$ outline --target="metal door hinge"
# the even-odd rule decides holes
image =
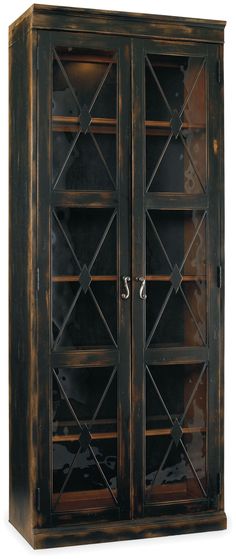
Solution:
[[[36,281],[37,285],[37,292],[39,292],[40,286],[40,279],[39,268],[37,268],[37,277]]]
[[[41,508],[41,492],[39,487],[37,487],[36,490],[36,508],[37,512],[40,512]]]
[[[222,269],[221,265],[218,265],[217,268],[217,284],[218,288],[221,288],[222,286]]]
[[[221,78],[222,80],[221,71],[221,59],[219,58],[217,62],[217,80],[220,85],[221,83]]]
[[[220,471],[217,475],[217,495],[220,495],[221,494],[222,478]]]

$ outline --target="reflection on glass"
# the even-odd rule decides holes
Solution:
[[[147,500],[159,501],[188,499],[193,498],[201,498],[206,496],[206,441],[207,419],[207,369],[205,364],[197,364],[193,365],[181,365],[153,366],[147,367],[146,376],[146,474]]]
[[[95,100],[92,109],[93,116],[115,118],[116,114],[116,67],[114,53],[94,51],[90,49],[63,48],[57,47],[53,63],[53,114],[67,116],[78,115],[78,101],[82,108],[86,104],[88,108],[92,104],[95,94],[101,85],[101,93]],[[104,84],[101,82],[108,71]],[[113,63],[110,67],[111,61]]]
[[[155,480],[151,490],[147,494],[147,498],[155,502],[175,501],[189,499],[203,498],[205,496],[200,485],[197,480],[184,451],[182,447],[176,447],[173,443],[164,466],[160,469],[164,455],[168,452],[170,445],[169,437],[149,437],[147,440],[147,459],[150,466],[150,471],[147,476],[147,484],[151,484],[151,482]],[[194,461],[197,472],[200,473],[200,482],[205,484],[206,472],[206,460],[205,456],[206,440],[204,433],[195,433],[183,436],[183,443],[188,454]]]
[[[147,190],[155,192],[169,192],[194,194],[203,193],[206,189],[206,131],[205,60],[199,58],[158,55],[147,55],[145,76],[146,92],[146,178]]]
[[[51,222],[52,226],[51,249],[52,310],[51,343],[52,351],[94,349],[105,347],[117,347],[117,230],[116,209],[97,207],[67,207],[52,208]],[[89,367],[57,368],[52,370],[53,423],[52,428],[53,454],[53,474],[52,512],[75,512],[81,514],[91,514],[91,509],[104,509],[117,507],[117,374],[116,367],[93,367],[88,361]],[[52,69],[53,79],[52,106],[52,170],[52,190],[65,190],[110,191],[116,189],[116,167],[117,70],[115,52],[61,47],[55,47],[53,51]]]
[[[97,134],[93,137],[89,134],[81,135],[71,152],[68,162],[62,172],[61,171],[64,162],[76,139],[76,133],[70,132],[55,132],[53,135],[53,182],[57,180],[57,189],[76,190],[113,190],[115,182],[116,150],[116,141],[114,135]],[[99,149],[102,152],[103,158],[100,157]]]
[[[113,210],[101,208],[102,209],[74,208],[57,208],[53,215],[52,230],[53,275],[57,275],[69,273],[78,273],[78,260],[81,267],[85,264],[89,267],[92,261],[91,274],[98,275],[116,275],[116,220],[113,216]],[[103,241],[95,261],[94,256],[101,241]]]
[[[117,313],[116,290],[116,285],[112,282],[97,282],[85,293],[80,288],[78,282],[65,282],[54,283],[53,288],[53,341],[57,341],[56,346],[81,349],[87,347],[110,346],[114,346],[117,333],[116,317]],[[75,304],[64,326],[65,319],[76,298]],[[78,297],[79,288],[80,292]],[[60,333],[59,339],[57,339]]]
[[[107,505],[114,505],[112,490],[116,490],[117,463],[116,436],[117,427],[116,420],[117,395],[116,382],[116,369],[98,367],[100,368],[61,368],[53,370],[53,505],[58,513],[63,510],[79,510],[91,506],[99,489],[101,499],[105,499]]]
[[[117,93],[116,61],[113,53],[95,52],[91,50],[58,47],[54,52],[53,67],[52,129],[53,133],[52,147],[53,157],[52,173],[53,189],[76,190],[112,190],[116,188],[116,103]]]
[[[58,378],[62,384],[67,396],[74,411],[81,423],[91,422],[101,398],[110,378],[112,372],[112,368],[81,368],[77,369],[73,368],[60,368],[56,370]],[[65,399],[62,395],[59,385],[54,375],[53,382],[53,431],[54,435],[66,435],[78,433],[78,425]],[[116,420],[113,416],[116,409],[116,388],[115,377],[109,389],[109,395],[104,399],[103,404],[96,414],[96,418],[90,431],[96,433],[104,431],[104,424],[106,432],[116,430]]]
[[[88,449],[79,454],[68,482],[66,492],[71,492],[86,491],[96,489],[104,489],[104,483],[92,453]],[[54,471],[54,485],[53,489],[54,493],[58,493],[64,482],[70,466],[78,450],[78,443],[74,442],[63,442],[61,443],[55,443],[53,447]],[[116,449],[116,439],[102,440],[91,443],[92,448],[112,489],[116,489],[116,468],[117,464]],[[78,496],[77,507],[80,501],[79,494]]]
[[[205,344],[206,336],[206,289],[205,282],[200,280],[194,283],[194,281],[182,286],[181,290],[176,293],[173,289],[169,296],[170,289],[169,282],[148,282],[146,292],[147,292],[146,311],[146,325],[148,345],[155,346],[200,346]],[[151,333],[156,323],[155,332]],[[151,334],[151,339],[149,340]]]
[[[147,289],[146,314],[146,329],[147,345],[174,345],[191,346],[205,345],[207,336],[206,319],[207,298],[206,275],[206,213],[199,211],[170,211],[148,210],[146,220],[146,267]]]

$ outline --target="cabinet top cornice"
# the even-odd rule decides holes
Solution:
[[[217,20],[200,19],[141,13],[125,12],[66,7],[38,4],[34,4],[9,26],[10,37],[21,23],[25,28],[72,31],[89,31],[99,33],[104,33],[133,36],[155,38],[177,39],[197,41],[202,41],[212,43],[222,43],[224,40],[224,33],[225,21]]]

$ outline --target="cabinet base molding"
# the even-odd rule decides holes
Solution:
[[[33,531],[31,544],[33,548],[38,549],[97,543],[156,537],[201,532],[222,530],[227,528],[227,516],[222,510],[221,512],[213,512],[190,515],[182,515],[164,516],[161,518],[150,517],[145,519],[137,519],[112,522],[99,522],[91,524],[83,524],[75,526],[59,527],[47,529],[37,529]]]

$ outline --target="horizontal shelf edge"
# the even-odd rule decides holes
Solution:
[[[153,275],[146,275],[145,277],[146,281],[150,281],[165,282],[171,281],[171,275],[157,275],[151,274]],[[207,276],[203,275],[182,275],[182,282],[186,282],[203,281],[207,281]]]
[[[53,283],[72,282],[79,282],[80,280],[80,275],[54,275],[56,276],[52,276],[52,281]],[[102,275],[91,275],[91,280],[94,281],[102,281],[100,282],[109,281],[117,281],[118,277],[117,275],[108,275],[110,276]]]
[[[76,124],[57,123],[53,125],[52,132],[78,132],[80,129],[80,125]],[[95,134],[113,134],[115,135],[117,131],[116,132],[116,127],[107,125],[108,126],[102,126],[100,129],[99,125],[93,125],[89,127],[90,131]]]
[[[53,443],[64,442],[75,441],[79,441],[80,435],[80,434],[70,434],[68,435],[54,435],[52,438]],[[93,440],[97,440],[112,439],[117,438],[117,432],[104,432],[100,433],[91,433],[92,442]]]
[[[147,429],[144,434],[148,437],[153,436],[164,436],[171,435],[172,428],[159,428],[155,429]],[[181,427],[182,429],[183,434],[202,433],[206,433],[206,428],[196,427]]]
[[[172,428],[158,428],[156,429],[149,429],[145,430],[145,437],[158,436],[166,436],[171,435]],[[66,435],[54,435],[52,438],[53,443],[67,442],[71,441],[79,441],[80,434],[70,434]],[[118,435],[117,432],[97,432],[95,433],[90,433],[92,441],[95,440],[116,439]],[[202,433],[206,433],[206,428],[196,427],[182,427],[183,434]]]
[[[161,121],[149,120],[145,120],[145,125],[146,127],[157,128],[166,128],[170,129],[171,128],[171,124],[170,121]],[[185,122],[183,122],[181,128],[182,129],[205,129],[205,124],[201,123],[192,124]]]
[[[177,499],[177,500],[172,499],[166,500],[168,499],[162,500],[155,500],[155,496],[152,501],[150,498],[150,501],[146,501],[144,505],[144,509],[149,515],[152,514],[152,509],[153,511],[160,509],[163,513],[163,507],[173,506],[175,507],[179,505],[184,505],[195,504],[199,503],[200,504],[209,503],[209,498],[207,497],[193,497]]]
[[[80,130],[80,116],[74,116],[52,115],[52,131],[55,132],[72,132],[76,132]],[[108,134],[116,134],[118,122],[116,118],[106,118],[92,117],[88,130],[95,133]]]
[[[80,117],[78,116],[69,116],[57,115],[53,115],[52,118],[52,122],[59,123],[75,124],[79,124],[80,122]],[[113,126],[117,124],[117,120],[116,118],[96,117],[92,117],[91,122],[91,124],[104,124]]]
[[[115,507],[112,497],[107,488],[102,489],[92,490],[82,490],[66,492],[62,494],[59,502],[53,514],[62,513],[68,513],[72,512],[76,513],[75,504],[78,508],[77,511],[81,513],[83,512],[87,512],[91,509],[99,511],[100,510],[106,510],[108,506],[110,509]],[[56,503],[59,493],[53,493],[52,498],[52,503]],[[117,489],[112,489],[114,496],[117,497]],[[69,508],[70,506],[73,507],[71,511]]]

